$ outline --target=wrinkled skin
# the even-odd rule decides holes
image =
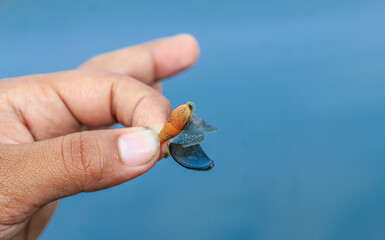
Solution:
[[[100,55],[90,59],[76,70],[6,79],[0,80],[0,239],[37,239],[54,212],[58,203],[58,199],[78,193],[100,190],[122,183],[138,176],[149,170],[166,151],[164,145],[147,164],[133,169],[123,165],[119,160],[120,156],[116,151],[115,137],[122,132],[140,131],[135,128],[129,128],[121,130],[99,130],[118,122],[128,127],[149,126],[157,132],[171,112],[170,102],[161,94],[161,87],[159,81],[191,67],[198,60],[199,48],[195,39],[189,35],[183,34]]]

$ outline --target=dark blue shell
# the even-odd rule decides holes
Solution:
[[[190,116],[189,121],[181,133],[173,139],[173,141],[169,144],[169,148],[171,155],[175,161],[184,167],[191,169],[198,170],[208,170],[213,169],[214,163],[205,153],[199,144],[203,141],[204,137],[204,132],[213,132],[217,130],[217,128],[211,125],[206,123],[202,118],[193,113]]]
[[[183,147],[182,145],[178,144],[170,143],[169,145],[169,149],[172,156],[175,161],[184,167],[191,169],[198,170],[209,170],[213,168],[214,167],[214,163],[203,151],[199,144],[190,146],[188,147]]]

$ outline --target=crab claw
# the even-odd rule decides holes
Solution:
[[[209,170],[213,168],[214,166],[214,162],[206,155],[202,149],[199,144],[186,147],[184,147],[180,144],[170,143],[169,145],[169,149],[172,156],[174,160],[182,166],[186,168],[197,170]]]

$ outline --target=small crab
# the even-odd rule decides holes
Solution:
[[[175,109],[159,134],[159,139],[161,143],[165,142],[171,139],[173,140],[169,144],[169,148],[171,155],[175,161],[184,167],[196,170],[208,170],[213,169],[214,163],[204,152],[200,145],[200,144],[204,139],[204,132],[214,132],[218,129],[214,126],[205,122],[201,117],[193,113],[195,109],[195,104],[191,102],[187,102],[186,104],[182,105]]]

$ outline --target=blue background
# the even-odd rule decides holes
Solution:
[[[0,77],[7,77],[72,69],[93,55],[141,42],[182,32],[194,34],[201,45],[201,58],[196,67],[164,83],[164,92],[175,107],[189,100],[196,102],[198,113],[219,127],[218,133],[208,135],[202,146],[216,162],[215,168],[208,172],[196,172],[182,168],[171,159],[163,160],[148,173],[123,185],[99,192],[82,194],[62,200],[56,214],[40,239],[284,239],[385,239],[385,2],[356,0],[344,1],[325,0],[309,1],[261,0],[257,1],[86,1],[0,0]]]

